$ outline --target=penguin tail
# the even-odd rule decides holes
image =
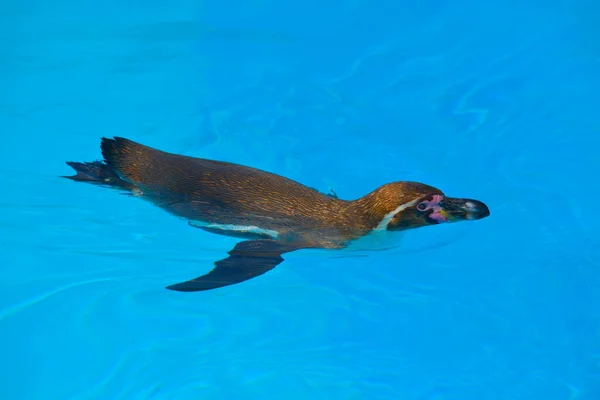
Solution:
[[[122,137],[107,138],[103,137],[101,140],[101,150],[105,163],[122,179],[137,186],[163,187],[169,179],[164,177],[164,168],[169,168],[168,162],[165,162],[165,153],[133,141]]]
[[[75,175],[61,177],[73,180],[72,181],[89,183],[123,190],[132,191],[135,187],[121,178],[109,165],[102,161],[84,162],[77,162],[67,161],[66,164],[73,168],[76,173]]]

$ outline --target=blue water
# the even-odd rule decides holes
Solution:
[[[600,235],[598,230],[600,99],[599,7],[591,1],[518,2],[446,1],[254,1],[39,2],[8,0],[0,4],[0,249],[0,398],[13,400],[153,399],[528,400],[600,400]],[[352,200],[388,181],[415,180],[439,187],[449,195],[481,199],[493,212],[486,220],[422,229],[405,236],[402,249],[349,258],[338,252],[292,253],[272,272],[240,285],[194,294],[164,290],[164,286],[200,275],[231,248],[237,240],[201,232],[145,202],[110,191],[57,178],[71,172],[64,162],[98,159],[100,136],[125,136],[165,151],[242,163],[282,174],[308,185]]]

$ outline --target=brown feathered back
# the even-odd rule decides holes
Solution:
[[[315,190],[284,177],[253,168],[230,163],[190,157],[165,152],[119,137],[112,139],[103,138],[101,147],[105,162],[125,180],[137,186],[143,195],[169,211],[189,219],[203,219],[210,222],[217,214],[220,222],[226,215],[230,216],[228,223],[241,223],[240,218],[245,219],[251,217],[261,221],[272,220],[275,225],[304,223],[310,225],[340,218],[340,212],[347,202],[329,197]]]

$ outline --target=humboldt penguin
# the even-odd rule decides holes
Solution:
[[[448,197],[439,189],[422,183],[406,181],[388,183],[355,200],[345,200],[321,192],[279,175],[250,167],[232,163],[179,155],[155,149],[122,137],[101,138],[101,152],[104,160],[89,162],[66,162],[77,174],[65,178],[120,190],[148,201],[174,215],[187,220],[190,225],[211,233],[226,235],[242,239],[228,252],[228,256],[215,262],[211,271],[197,278],[167,286],[171,290],[189,292],[208,290],[240,283],[266,273],[281,263],[283,254],[302,249],[344,249],[356,241],[375,232],[387,234],[391,231],[402,231],[451,222],[482,219],[490,215],[488,207],[479,200]]]

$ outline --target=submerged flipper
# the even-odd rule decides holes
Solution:
[[[237,243],[233,249],[228,252],[229,257],[215,262],[215,268],[208,273],[197,278],[187,281],[168,286],[167,289],[178,291],[189,292],[208,290],[239,283],[253,278],[263,274],[274,268],[285,260],[280,256],[285,253],[297,250],[303,247],[286,244],[273,240],[248,240]]]

